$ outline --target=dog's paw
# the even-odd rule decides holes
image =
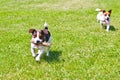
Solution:
[[[35,59],[37,63],[38,62],[41,60],[38,58]]]
[[[40,59],[37,55],[35,59],[37,62],[40,61]]]
[[[36,60],[36,62],[40,62],[40,60]]]
[[[106,29],[107,32],[110,30]]]

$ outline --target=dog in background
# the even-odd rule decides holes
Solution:
[[[97,8],[96,11],[98,11],[97,17],[97,21],[100,22],[100,26],[104,27],[102,26],[105,25],[106,25],[106,31],[109,31],[110,27],[110,17],[112,10],[107,11]]]
[[[44,53],[45,49],[47,53],[46,56],[49,56],[49,52],[52,41],[52,38],[50,32],[49,32],[47,23],[45,21],[44,28],[43,30],[29,29],[29,33],[32,33],[31,46],[31,51],[32,55],[35,59],[36,61],[40,61],[40,59],[41,55]],[[38,49],[38,53],[35,53],[35,49]]]

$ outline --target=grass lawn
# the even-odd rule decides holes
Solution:
[[[119,80],[120,78],[120,21],[120,1],[118,0],[62,0],[0,0],[0,57],[0,80]],[[53,38],[53,42],[50,51],[50,57],[46,57],[44,53],[42,56],[40,61],[38,64],[32,56],[30,50],[30,44],[31,34],[27,33],[30,28],[43,29],[43,25],[45,21],[49,24],[49,28],[51,32]],[[108,10],[112,8],[111,21],[111,27],[109,32],[106,32],[105,29],[101,29],[99,23],[97,23],[96,18],[97,12],[95,12],[95,8],[100,8]]]

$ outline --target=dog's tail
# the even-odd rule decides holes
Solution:
[[[44,29],[48,29],[48,25],[45,21],[44,25]]]
[[[98,8],[96,8],[95,11],[99,12],[103,9]]]

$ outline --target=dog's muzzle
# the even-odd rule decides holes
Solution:
[[[35,42],[38,44],[42,44],[42,41],[39,40]]]
[[[43,40],[38,38],[34,38],[33,42],[35,42],[33,43],[37,45],[42,44]]]

